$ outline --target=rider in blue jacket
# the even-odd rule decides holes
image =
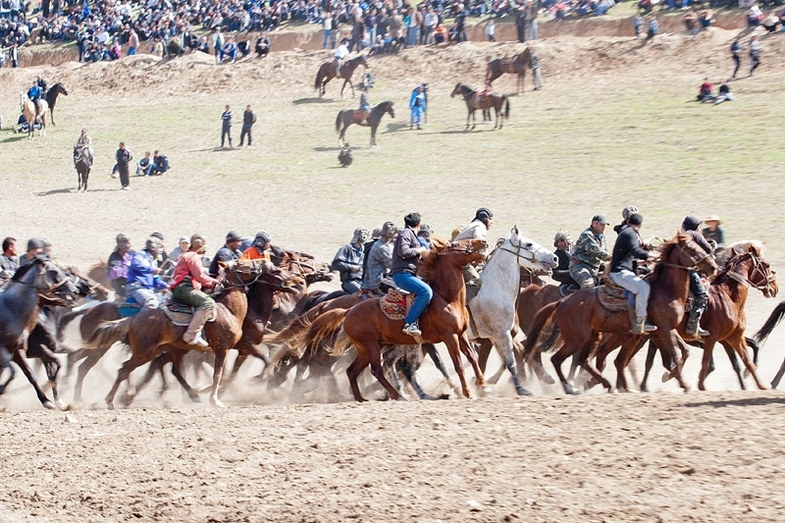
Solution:
[[[27,94],[28,98],[33,101],[35,107],[36,115],[36,119],[40,114],[41,110],[40,103],[43,97],[43,90],[38,84],[37,80],[33,81],[32,86],[28,89]]]

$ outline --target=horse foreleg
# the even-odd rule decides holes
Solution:
[[[460,353],[462,349],[460,339],[462,338],[457,334],[453,334],[445,339],[443,341],[447,347],[454,369],[458,375],[461,387],[461,391],[464,397],[469,398],[473,398],[473,394],[468,387],[461,363]],[[474,359],[475,372],[479,372],[479,366],[477,365],[476,358],[473,357],[473,351],[467,344],[467,352],[472,353],[472,359]]]
[[[181,351],[177,351],[173,350],[168,353],[172,363],[172,370],[170,371],[186,392],[191,400],[196,403],[201,402],[198,392],[193,388],[189,384],[182,373],[182,365],[183,359],[186,353]]]
[[[224,365],[226,357],[226,350],[215,350],[215,359],[213,377],[213,382],[212,391],[210,396],[210,400],[213,405],[217,407],[225,407],[225,405],[219,400],[218,395],[220,385],[223,377],[224,369]]]
[[[744,337],[740,336],[735,340],[726,340],[721,343],[729,350],[734,349],[744,364],[747,370],[755,382],[757,387],[761,390],[765,390],[770,388],[760,380],[755,363],[750,359]],[[740,381],[742,378],[741,373],[739,375]],[[742,381],[742,389],[744,388]]]
[[[785,373],[785,360],[783,360],[783,362],[777,373],[773,379],[772,378],[771,387],[772,389],[776,389],[778,386],[782,378]]]
[[[33,373],[25,356],[26,351],[24,347],[27,343],[26,339],[23,345],[13,352],[13,361],[20,367],[30,383],[33,387],[39,400],[44,407],[48,409],[53,409],[54,405],[47,397],[38,383],[34,374]]]
[[[505,331],[501,336],[493,340],[498,352],[502,358],[504,365],[511,374],[516,391],[518,395],[529,396],[532,393],[522,386],[517,372],[515,359],[513,351],[514,344],[510,331]]]
[[[484,374],[480,368],[474,351],[468,340],[468,339],[465,333],[458,337],[459,349],[465,356],[469,362],[475,374],[475,385],[478,387],[483,388],[487,387],[487,383],[484,377]],[[456,353],[458,366],[460,366],[460,355]],[[454,358],[454,364],[456,361]],[[470,398],[472,396],[466,396]]]
[[[703,352],[701,368],[699,374],[698,385],[698,389],[705,392],[705,381],[707,377],[713,370],[713,349],[716,342],[716,338],[710,336],[703,339]],[[740,376],[740,368],[738,373]],[[738,362],[735,363],[738,367]]]
[[[691,389],[686,383],[682,375],[683,366],[689,354],[688,349],[675,329],[672,329],[666,333],[659,333],[658,340],[664,363],[668,361],[670,365],[670,372],[666,372],[669,380],[671,377],[676,378],[681,388],[686,392]],[[677,357],[676,351],[677,345],[681,353],[681,358]],[[662,381],[667,381],[664,375]]]
[[[8,385],[13,379],[15,376],[15,370],[11,362],[12,357],[4,345],[0,345],[0,374],[3,368],[9,370],[9,376],[7,380],[0,385],[0,396],[4,393]]]

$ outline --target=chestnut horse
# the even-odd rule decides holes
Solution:
[[[541,309],[535,317],[531,334],[525,342],[524,359],[529,362],[537,351],[553,348],[557,338],[561,336],[563,343],[551,359],[566,394],[578,394],[577,390],[569,384],[562,371],[561,365],[568,356],[576,355],[578,364],[608,389],[612,389],[611,385],[588,360],[595,352],[602,332],[630,333],[631,325],[628,311],[610,312],[601,305],[597,296],[598,288],[579,290],[560,300]],[[664,245],[660,254],[660,259],[651,275],[647,279],[652,286],[648,306],[648,321],[657,326],[657,330],[650,335],[658,341],[664,355],[671,357],[673,366],[672,371],[682,388],[689,389],[681,375],[681,362],[676,359],[676,346],[679,339],[676,329],[684,317],[684,306],[689,293],[689,270],[699,270],[707,274],[713,274],[717,266],[710,255],[688,236],[680,233],[673,242]],[[550,333],[542,342],[544,349],[540,348],[542,333]],[[640,336],[631,336],[633,346]]]
[[[705,380],[714,368],[713,361],[713,347],[718,342],[725,348],[739,380],[741,388],[745,389],[744,380],[736,356],[740,358],[760,389],[766,388],[759,378],[754,361],[750,360],[747,349],[748,345],[744,333],[746,326],[746,316],[744,308],[750,287],[760,290],[766,298],[776,296],[778,289],[774,274],[758,246],[750,245],[746,252],[737,251],[736,256],[732,257],[714,279],[709,287],[709,300],[706,310],[701,319],[701,326],[710,333],[699,342],[704,351],[698,384],[699,390],[705,390]],[[643,344],[646,338],[640,338],[636,344],[624,344],[615,361],[617,372],[621,372]],[[598,352],[598,368],[601,372],[605,357],[629,337],[615,333],[602,343]],[[658,347],[656,339],[652,338],[646,363],[646,369],[642,382],[644,390],[653,359],[653,353]],[[678,326],[679,335],[689,343],[694,343],[686,337],[686,317]],[[624,379],[617,379],[617,390],[627,391],[627,385]],[[687,354],[682,350],[684,360]]]
[[[352,91],[353,99],[355,95],[354,87],[351,79],[357,67],[362,64],[367,70],[368,66],[365,54],[361,54],[356,57],[345,61],[341,66],[340,71],[336,71],[336,61],[323,62],[318,71],[315,82],[315,88],[321,98],[325,93],[325,85],[332,79],[337,77],[345,79],[341,89],[341,97],[343,97],[343,92],[348,83]]]
[[[355,124],[371,128],[371,135],[370,146],[376,146],[376,132],[382,118],[385,114],[389,114],[393,118],[395,118],[393,102],[389,101],[385,101],[372,108],[370,115],[365,122],[361,112],[353,109],[340,111],[335,119],[336,131],[339,132],[339,144],[343,145],[347,128],[352,124]]]
[[[433,298],[418,321],[423,335],[417,342],[445,343],[460,381],[463,395],[470,398],[472,394],[467,385],[460,357],[461,351],[466,356],[475,372],[476,386],[485,387],[485,381],[467,337],[469,316],[466,306],[466,293],[462,270],[467,264],[482,260],[488,244],[483,240],[463,240],[451,243],[445,243],[437,239],[431,251],[424,255],[418,273],[433,289]],[[370,364],[372,374],[384,388],[391,399],[403,399],[402,395],[392,386],[384,375],[381,360],[383,346],[396,345],[411,345],[414,339],[402,331],[404,320],[390,320],[381,310],[378,299],[371,299],[358,303],[344,314],[335,314],[334,331],[343,323],[343,328],[339,335],[332,354],[337,356],[346,351],[353,343],[359,354],[347,370],[352,392],[356,401],[365,401],[360,392],[357,380],[360,373]]]
[[[144,309],[136,315],[102,325],[88,343],[88,347],[102,347],[125,338],[131,349],[131,358],[121,366],[116,380],[105,400],[110,409],[114,408],[114,398],[121,383],[127,380],[131,372],[138,367],[151,361],[164,352],[168,352],[173,365],[172,372],[193,399],[195,393],[182,376],[180,368],[183,357],[195,347],[181,340],[186,327],[176,326],[161,309]],[[243,321],[247,313],[248,303],[245,292],[248,287],[262,282],[278,290],[287,290],[291,280],[289,276],[262,259],[222,264],[226,271],[224,289],[216,298],[216,320],[206,324],[203,332],[215,357],[211,402],[216,406],[223,406],[218,397],[218,391],[223,375],[223,367],[227,352],[238,343],[242,335]],[[136,393],[130,386],[126,395],[131,397]]]
[[[755,335],[755,340],[761,343],[765,341],[774,329],[780,322],[785,314],[785,301],[781,301],[775,308],[759,331]],[[771,383],[771,388],[777,388],[785,372],[785,361],[784,361]]]
[[[450,97],[458,95],[462,96],[466,104],[468,113],[467,118],[466,129],[472,130],[476,127],[475,112],[477,110],[494,109],[496,118],[495,122],[494,129],[503,127],[504,119],[509,117],[510,111],[509,98],[505,95],[491,92],[482,97],[478,92],[463,84],[457,83]],[[469,121],[471,118],[472,124],[471,129],[469,129]]]
[[[520,93],[523,86],[524,88],[524,82],[526,70],[531,68],[532,62],[531,50],[528,47],[513,58],[504,57],[495,59],[489,62],[487,66],[485,80],[489,83],[491,83],[505,73],[513,74],[517,74],[517,88],[516,93]]]

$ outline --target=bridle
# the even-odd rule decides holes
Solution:
[[[664,266],[681,269],[688,271],[698,270],[702,262],[708,258],[712,257],[711,253],[706,253],[694,240],[690,239],[683,244],[678,246],[680,256],[684,255],[688,258],[690,265],[686,265],[676,264],[665,261],[660,261],[659,264]],[[694,255],[687,250],[692,244],[691,250]],[[698,251],[703,252],[704,256],[700,256]]]
[[[262,265],[261,270],[255,271],[255,276],[251,281],[247,282],[242,279],[241,275],[242,273],[237,269],[237,265],[235,262],[229,269],[239,283],[227,283],[225,276],[219,281],[220,289],[216,288],[214,292],[226,291],[237,288],[242,288],[244,292],[248,292],[249,288],[258,281],[262,276],[268,272]]]
[[[504,251],[509,252],[515,255],[517,259],[523,259],[530,262],[534,262],[536,258],[534,251],[525,247],[519,239],[518,244],[514,246],[511,239],[503,244],[497,249]],[[514,250],[506,248],[508,244],[514,247],[516,249]],[[521,254],[522,251],[528,253],[531,257]]]
[[[744,285],[748,288],[751,287],[761,291],[762,292],[770,289],[772,283],[776,278],[774,274],[763,266],[762,260],[757,257],[754,253],[749,252],[737,258],[732,267],[726,273],[728,277]],[[736,266],[747,258],[751,259],[753,265],[750,271],[751,276],[758,274],[762,276],[764,282],[759,284],[754,283],[750,278],[736,271]]]

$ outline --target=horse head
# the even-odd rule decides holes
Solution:
[[[384,112],[388,113],[391,117],[391,118],[395,118],[393,103],[392,101],[382,102],[387,105],[384,108]]]
[[[518,266],[523,269],[549,271],[555,268],[558,264],[558,259],[553,252],[533,241],[519,234],[517,226],[514,226],[511,230],[511,235],[499,248],[505,251],[510,252],[516,255]]]
[[[709,276],[713,275],[717,270],[717,266],[711,254],[707,252],[689,236],[679,231],[673,242],[665,244],[661,257],[666,265],[689,270],[699,270]]]
[[[450,96],[453,97],[457,95],[462,95],[462,91],[461,89],[463,86],[463,84],[459,83],[457,83],[455,87]]]
[[[40,296],[49,304],[56,305],[71,306],[78,291],[73,281],[65,271],[52,262],[47,254],[40,253],[31,258],[28,262],[21,266],[12,279],[12,281],[25,285],[33,286],[37,289]]]
[[[776,273],[771,268],[769,263],[763,256],[761,248],[751,243],[744,252],[739,252],[727,262],[723,273],[734,279],[759,290],[763,293],[764,297],[775,297],[778,293],[778,286],[776,282]]]

